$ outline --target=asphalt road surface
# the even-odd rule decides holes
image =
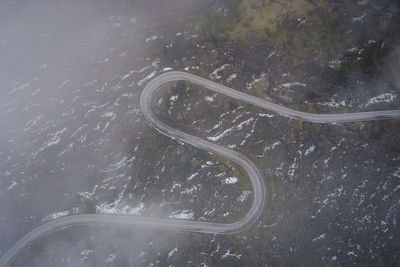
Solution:
[[[318,123],[337,123],[374,120],[400,118],[400,110],[392,110],[336,114],[317,114],[307,113],[287,108],[211,81],[186,72],[170,71],[159,75],[149,81],[143,90],[140,101],[142,113],[150,124],[161,133],[174,139],[223,156],[241,165],[247,172],[253,186],[253,203],[248,213],[239,221],[227,224],[199,221],[138,216],[91,214],[81,214],[61,217],[45,223],[29,232],[6,252],[0,259],[0,266],[7,266],[18,253],[33,242],[57,230],[74,225],[95,225],[114,226],[133,228],[160,229],[188,232],[219,234],[235,234],[243,231],[257,221],[264,207],[267,194],[263,176],[255,164],[242,154],[194,136],[179,131],[164,124],[155,117],[151,110],[151,100],[154,93],[165,83],[180,80],[185,80],[214,91],[287,117]]]

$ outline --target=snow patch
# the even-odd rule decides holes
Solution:
[[[229,64],[225,64],[220,67],[216,69],[210,74],[210,78],[216,79],[220,79],[221,77],[222,76],[218,75],[218,73],[224,70],[229,66],[230,66]]]
[[[223,180],[222,181],[223,184],[236,184],[238,182],[238,178],[236,177],[229,177],[227,178],[226,178]]]
[[[266,80],[266,73],[261,73],[260,77],[253,80],[252,82],[246,83],[246,88],[247,90],[251,89],[254,85],[265,80]]]
[[[26,83],[21,85],[15,88],[8,93],[11,94],[12,94],[19,90],[21,90],[29,87],[30,83],[28,82]]]
[[[119,206],[118,206],[113,203],[109,204],[104,203],[97,206],[96,205],[96,210],[98,213],[109,214],[113,214],[132,215],[139,215],[143,212],[144,208],[144,204],[143,203],[139,203],[139,205],[135,207],[130,207],[129,205]]]
[[[16,186],[17,185],[19,184],[15,181],[12,181],[11,185],[10,186],[6,188],[6,190],[10,190]]]
[[[231,74],[226,80],[227,82],[231,82],[232,80],[237,78],[237,74],[235,73],[233,74]]]
[[[241,194],[237,199],[237,201],[242,202],[244,202],[247,198],[248,200],[248,198],[252,192],[253,191],[245,190],[244,191],[243,190]]]
[[[192,180],[196,175],[197,177],[198,173],[195,173],[193,174],[188,177],[187,176],[187,180]]]
[[[193,186],[189,188],[186,188],[180,193],[186,195],[190,195],[194,193],[195,192],[199,191],[201,188],[201,184],[197,184],[199,185],[193,185]]]
[[[59,89],[63,88],[66,84],[70,82],[70,80],[68,79],[66,80],[58,86]]]
[[[155,35],[152,36],[145,39],[145,41],[146,43],[152,41],[156,40],[157,39],[159,38]]]
[[[214,101],[214,98],[210,96],[206,96],[205,99],[206,101],[210,102]]]
[[[306,156],[311,153],[314,152],[315,148],[315,145],[313,145],[306,150],[304,155]]]
[[[144,78],[140,80],[137,84],[139,86],[141,86],[146,82],[155,76],[157,73],[158,72],[154,71],[148,75]]]
[[[113,263],[116,257],[116,255],[117,254],[113,253],[112,254],[111,253],[107,259],[106,258],[106,263],[109,264]]]
[[[55,145],[59,143],[61,139],[61,135],[67,130],[67,128],[63,128],[63,129],[55,133],[51,134],[52,136],[52,138],[50,139],[42,145],[39,149],[39,151],[42,151],[47,148],[51,146]]]
[[[398,95],[389,93],[385,93],[380,95],[379,95],[368,100],[366,106],[368,106],[372,104],[383,103],[387,103],[391,102],[398,97],[396,96]]]
[[[280,85],[285,88],[290,88],[294,86],[297,86],[306,87],[307,85],[303,83],[297,82],[294,82],[290,83],[285,83]]]
[[[314,242],[325,239],[327,235],[325,234],[321,234],[321,235],[313,239],[312,242]]]
[[[348,105],[346,104],[345,100],[338,102],[333,99],[329,99],[331,100],[324,102],[322,102],[316,103],[323,106],[334,107],[344,107]],[[349,106],[351,106],[350,103]]]
[[[298,158],[295,158],[293,163],[290,165],[288,173],[289,176],[293,177],[295,172],[298,166],[297,159]]]
[[[367,14],[365,13],[360,16],[358,17],[353,17],[352,20],[353,23],[361,21]]]
[[[101,115],[101,117],[106,118],[111,118],[111,120],[115,119],[116,115],[113,111],[109,111],[111,112],[106,112]]]
[[[183,219],[188,220],[192,220],[194,217],[194,212],[193,212],[189,210],[184,210],[182,211],[174,212],[168,217],[170,218]]]
[[[213,141],[217,141],[224,137],[227,134],[233,131],[235,131],[239,130],[239,131],[244,127],[242,126],[249,125],[253,120],[254,122],[254,118],[249,118],[249,119],[242,122],[236,126],[231,127],[224,131],[220,134],[212,137],[207,137],[208,140]]]
[[[168,258],[173,256],[174,253],[178,251],[178,248],[176,247],[168,253]]]
[[[222,259],[224,259],[228,257],[234,257],[238,259],[240,259],[242,255],[240,254],[236,254],[230,253],[230,249],[229,251],[228,249],[224,255],[222,255]]]
[[[43,221],[48,221],[53,220],[60,217],[70,215],[70,211],[62,211],[54,213],[53,213],[46,216],[41,220]]]
[[[265,113],[259,113],[258,116],[263,117],[271,118],[275,116],[274,115]]]

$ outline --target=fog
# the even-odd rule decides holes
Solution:
[[[400,53],[397,27],[399,10],[394,3],[386,10],[365,1],[354,2],[344,13],[332,10],[332,14],[346,20],[341,41],[328,44],[312,24],[325,27],[322,32],[329,32],[336,25],[322,23],[312,15],[313,23],[301,16],[292,18],[284,9],[288,1],[260,1],[274,4],[284,2],[275,19],[289,18],[289,28],[282,27],[282,35],[268,35],[268,28],[261,31],[268,37],[251,38],[258,31],[247,28],[251,20],[240,22],[234,37],[215,32],[237,22],[222,19],[213,21],[222,23],[216,27],[206,21],[214,16],[229,17],[229,8],[240,1],[151,0],[49,0],[27,1],[0,0],[0,257],[26,233],[45,222],[63,216],[81,213],[103,213],[131,215],[168,216],[175,218],[206,220],[218,218],[225,222],[242,216],[251,202],[251,189],[233,167],[208,153],[173,141],[151,130],[141,114],[139,103],[141,89],[155,75],[170,69],[185,70],[272,101],[298,109],[310,107],[312,112],[338,112],[395,109],[400,102]],[[238,102],[228,102],[225,97],[187,86],[184,99],[179,90],[187,85],[183,83],[158,98],[160,116],[169,124],[249,155],[265,174],[271,194],[267,196],[271,203],[252,230],[237,237],[214,236],[134,229],[81,226],[60,230],[37,242],[18,256],[15,266],[137,266],[150,266],[183,262],[198,266],[213,264],[240,265],[246,259],[258,263],[274,259],[289,265],[301,258],[307,263],[336,264],[337,255],[341,255],[344,263],[354,263],[349,252],[379,258],[384,247],[395,250],[398,239],[391,233],[398,231],[399,146],[396,121],[322,126],[309,124],[252,109]],[[364,241],[372,228],[387,234],[378,237],[371,253],[371,243]],[[352,34],[351,30],[376,25],[381,25],[372,35]],[[309,26],[303,33],[308,35],[298,44],[290,24],[296,29]],[[202,16],[200,23],[181,28],[183,18]],[[243,40],[234,40],[244,28],[250,31]],[[329,59],[325,50],[338,52]],[[330,38],[338,38],[336,29]],[[188,17],[180,16],[190,10]]]
[[[124,9],[118,4],[112,5],[103,1],[1,1],[0,6],[0,121],[2,128],[0,132],[0,250],[1,254],[31,229],[49,219],[51,214],[61,211],[65,214],[93,211],[94,207],[86,205],[89,192],[103,179],[120,175],[119,185],[125,184],[132,178],[121,170],[104,173],[108,166],[121,160],[135,142],[135,133],[144,126],[136,120],[140,117],[133,96],[138,94],[138,86],[128,87],[132,82],[132,78],[120,79],[124,75],[148,62],[138,61],[136,53],[142,48],[144,22],[140,20],[140,12]],[[124,94],[129,94],[124,98],[120,98]],[[110,196],[106,193],[105,199]]]
[[[40,0],[32,2],[22,1],[0,1],[0,122],[2,126],[0,139],[0,256],[25,234],[37,226],[51,219],[71,214],[93,212],[136,214],[140,211],[141,199],[136,196],[124,196],[125,189],[134,187],[140,177],[133,163],[135,156],[132,151],[147,149],[139,141],[141,132],[146,127],[139,110],[140,87],[146,80],[147,71],[159,71],[158,59],[145,56],[149,28],[155,19],[159,21],[167,20],[174,11],[163,1],[103,1],[99,0],[67,1]],[[118,258],[127,260],[134,265],[152,237],[164,241],[157,245],[157,251],[168,249],[166,235],[162,238],[156,233],[139,231],[127,236],[106,227],[101,227],[85,235],[86,229],[72,227],[70,232],[56,232],[26,252],[15,264],[25,266],[43,266],[49,264],[72,266],[92,266],[97,263],[112,265],[114,259],[108,259],[112,252],[117,250]],[[161,214],[160,206],[147,203],[153,217]],[[191,6],[191,1],[176,1],[175,6],[183,8]],[[94,255],[84,256],[89,249],[96,249],[88,253]]]

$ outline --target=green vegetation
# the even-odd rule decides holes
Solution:
[[[166,43],[163,39],[159,38],[158,39],[151,41],[149,47],[150,47],[150,51],[155,54],[162,55],[160,54],[165,54],[167,52],[166,49]]]
[[[264,32],[267,36],[277,30],[277,26],[285,20],[288,19],[295,19],[303,17],[306,17],[309,12],[325,5],[325,1],[320,1],[317,3],[312,3],[309,1],[303,0],[299,1],[281,0],[274,1],[268,0],[244,0],[240,2],[238,9],[243,11],[241,13],[240,21],[230,33],[232,36],[241,36],[245,35],[249,28]]]
[[[234,167],[234,176],[239,177],[237,185],[241,190],[252,190],[252,185],[247,173],[241,166],[237,165],[237,167]]]
[[[194,168],[196,168],[200,166],[200,162],[196,159],[194,157],[191,161],[191,166]]]
[[[233,175],[237,177],[238,177],[238,181],[237,186],[242,190],[251,190],[252,188],[251,182],[245,169],[236,163],[229,160],[222,156],[217,154],[213,154],[212,157],[213,159],[221,164],[220,167],[222,171],[225,170],[226,166],[232,169],[233,171]]]
[[[144,127],[143,133],[142,131],[141,137],[146,143],[146,147],[147,147],[153,151],[156,152],[158,152],[161,147],[165,146],[166,142],[166,138],[162,136],[156,132],[151,128],[147,128],[149,127],[145,128]]]
[[[222,9],[215,4],[206,9],[193,23],[199,27],[202,33],[210,39],[214,45],[221,45],[223,40],[235,40],[241,43],[245,42],[253,45],[260,40],[264,43],[268,43],[285,51],[284,57],[292,58],[295,64],[302,63],[310,57],[318,57],[322,60],[328,60],[337,55],[338,51],[342,51],[344,44],[344,33],[345,29],[337,22],[337,10],[335,5],[326,1],[313,1],[301,0],[297,1],[283,0],[243,0],[233,2],[228,4],[228,8]]]
[[[233,9],[225,10],[217,9],[216,6],[212,6],[206,9],[203,13],[198,20],[198,25],[202,30],[206,34],[210,36],[217,36],[234,30],[237,24],[240,23],[241,17],[241,12],[237,5],[232,8]]]
[[[249,89],[248,89],[246,93],[250,94],[251,95],[262,98],[264,97],[264,93],[263,92],[264,88],[260,86],[256,87],[253,87]]]

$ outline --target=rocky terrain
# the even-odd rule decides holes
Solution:
[[[47,220],[74,213],[101,213],[155,216],[223,222],[232,222],[244,215],[251,203],[252,190],[245,173],[236,165],[223,158],[171,140],[149,127],[140,113],[139,100],[141,89],[154,76],[168,70],[184,70],[288,107],[310,112],[349,112],[399,108],[400,7],[393,1],[255,1],[171,1],[160,3],[119,1],[114,5],[94,0],[79,4],[56,3],[21,8],[16,4],[8,4],[8,14],[0,14],[8,23],[0,26],[0,55],[1,121],[3,128],[0,135],[0,255],[25,233]],[[54,233],[32,245],[16,261],[15,266],[318,266],[395,266],[399,260],[400,180],[400,122],[396,120],[322,125],[282,117],[211,92],[186,82],[178,82],[167,85],[154,101],[154,110],[162,121],[178,129],[244,153],[263,171],[268,189],[267,204],[259,222],[244,233],[232,236],[220,236],[98,227],[75,227]],[[53,15],[35,19],[44,13]],[[178,6],[182,12],[173,12]]]

